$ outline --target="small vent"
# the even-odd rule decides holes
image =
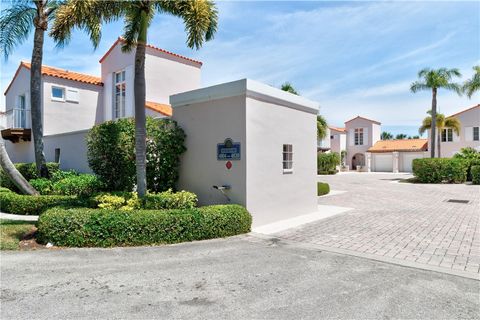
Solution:
[[[448,199],[447,202],[458,203],[467,204],[471,201],[468,200],[454,199],[453,199]]]

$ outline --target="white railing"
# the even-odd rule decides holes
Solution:
[[[31,116],[30,109],[26,109],[15,108],[11,109],[8,109],[5,114],[6,119],[5,124],[7,128],[31,128]]]

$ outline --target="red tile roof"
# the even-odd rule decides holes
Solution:
[[[146,44],[146,47],[151,48],[160,52],[180,58],[194,63],[200,65],[198,66],[202,66],[203,62],[189,58],[169,51],[159,48],[149,44]],[[99,61],[101,64],[105,58],[108,56],[117,44],[121,42],[125,42],[125,40],[121,37],[119,37],[109,49],[102,57]]]
[[[330,129],[333,130],[341,132],[346,132],[346,129],[345,128],[341,128],[337,127],[329,126]]]
[[[476,108],[480,108],[480,104],[478,104],[476,105],[471,107],[456,113],[449,116],[447,117],[450,118],[454,117],[462,113],[472,110]]]
[[[376,153],[387,152],[401,151],[406,152],[419,152],[428,150],[428,139],[402,139],[400,140],[381,140],[376,142],[373,146],[368,149],[368,152]]]
[[[74,72],[63,69],[42,65],[41,72],[42,75],[50,76],[69,80],[76,81],[89,84],[103,86],[103,83],[101,82],[101,78],[95,76]],[[31,64],[26,62],[22,61],[19,66],[12,80],[6,90],[4,95],[6,95],[18,74],[21,68],[24,67],[27,69],[31,69]]]
[[[377,121],[366,118],[364,117],[358,116],[356,117],[351,119],[345,122],[345,124],[352,121],[356,119],[362,119],[375,123],[380,125],[381,123]]]
[[[150,101],[146,101],[145,107],[149,109],[160,113],[167,116],[172,116],[173,112],[173,111],[171,106],[167,104],[163,104]]]

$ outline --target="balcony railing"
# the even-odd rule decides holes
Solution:
[[[26,109],[14,108],[6,111],[5,116],[6,116],[6,120],[5,122],[6,128],[24,129],[28,129],[31,128],[31,116],[30,109]]]

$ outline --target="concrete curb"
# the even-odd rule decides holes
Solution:
[[[32,215],[21,215],[11,214],[0,212],[0,219],[4,220],[8,220],[27,221],[37,221],[39,217],[40,216]]]

